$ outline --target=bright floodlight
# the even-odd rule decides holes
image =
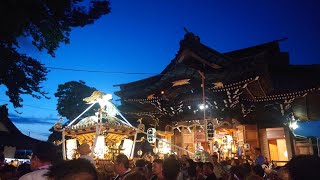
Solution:
[[[293,129],[294,130],[298,128],[299,127],[297,123],[297,121],[293,121],[295,122],[290,123],[289,127]]]
[[[209,105],[200,104],[199,107],[200,110],[202,110],[206,108],[207,110],[208,106]]]

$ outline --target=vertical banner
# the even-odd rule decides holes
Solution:
[[[214,129],[213,124],[210,120],[207,124],[207,133],[206,131],[208,139],[208,140],[212,140],[214,136]]]

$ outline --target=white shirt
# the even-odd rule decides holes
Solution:
[[[47,170],[49,169],[39,169],[41,170],[37,170],[26,174],[19,178],[19,180],[46,180],[49,178],[46,176],[42,176],[49,171]]]

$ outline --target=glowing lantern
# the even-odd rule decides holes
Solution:
[[[66,147],[67,155],[67,159],[70,160],[74,158],[77,147],[77,140],[75,139],[70,139],[66,140]]]
[[[125,139],[123,142],[123,146],[122,147],[124,148],[123,153],[124,154],[128,157],[130,157],[131,152],[133,144],[133,141],[130,139]]]
[[[104,158],[105,146],[105,137],[103,135],[99,135],[97,138],[96,145],[94,149],[94,153],[97,157],[101,159]]]
[[[149,128],[147,131],[147,141],[150,143],[155,143],[156,141],[156,134],[155,136],[156,132],[156,129],[154,128]]]
[[[168,144],[166,139],[161,139],[160,141],[159,139],[158,146],[159,153],[163,154],[167,154],[171,152],[169,151],[171,151],[170,144]]]

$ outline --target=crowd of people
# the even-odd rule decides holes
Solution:
[[[114,160],[107,166],[100,166],[103,164],[98,164],[90,158],[88,158],[89,149],[84,145],[80,148],[83,155],[77,159],[64,161],[59,158],[57,151],[56,146],[47,142],[40,142],[33,150],[30,159],[30,164],[25,163],[18,166],[18,167],[8,164],[3,165],[0,170],[0,180],[12,180],[16,179],[27,180],[40,180],[44,179],[59,180],[112,180],[110,179],[119,180],[206,180],[260,180],[264,179],[287,180],[299,180],[320,179],[320,175],[316,172],[320,169],[320,157],[309,155],[303,155],[294,157],[284,166],[271,169],[266,167],[265,161],[259,153],[254,162],[249,159],[233,159],[220,161],[217,154],[210,155],[208,162],[197,162],[185,155],[178,157],[173,154],[163,159],[148,160],[140,158],[133,161],[128,159],[127,155],[121,154],[117,155]]]

